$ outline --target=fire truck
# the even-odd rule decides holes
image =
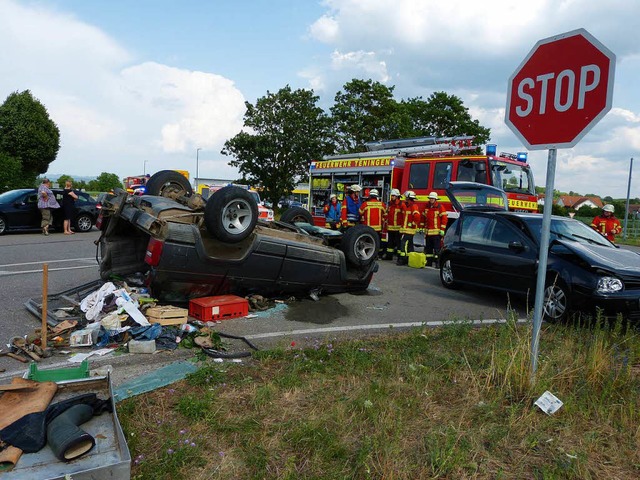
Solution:
[[[362,196],[367,197],[370,190],[374,188],[378,190],[383,201],[388,202],[390,190],[396,188],[402,193],[412,189],[415,193],[422,208],[428,201],[427,195],[432,191],[438,192],[440,203],[451,212],[449,218],[458,218],[445,192],[450,181],[472,181],[496,186],[506,191],[511,211],[537,212],[537,199],[533,174],[527,160],[527,154],[523,152],[517,154],[503,153],[497,154],[497,145],[487,144],[485,154],[481,155],[470,153],[479,149],[473,142],[474,136],[453,137],[428,137],[372,142],[366,144],[367,152],[328,156],[321,160],[311,162],[309,177],[309,209],[313,216],[315,225],[325,226],[323,207],[329,200],[330,194],[336,194],[339,200],[343,200],[348,186],[359,183],[363,190]]]

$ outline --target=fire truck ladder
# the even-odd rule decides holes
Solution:
[[[427,136],[429,137],[421,137],[405,139],[389,140],[370,142],[364,144],[368,150],[377,154],[394,154],[398,156],[425,155],[430,155],[455,154],[465,150],[473,150],[478,147],[473,143],[475,136],[465,136],[443,137]]]

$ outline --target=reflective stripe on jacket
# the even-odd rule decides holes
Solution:
[[[439,235],[443,234],[446,229],[447,221],[447,213],[445,207],[437,202],[432,205],[428,202],[423,213],[425,220],[425,232],[427,236]]]
[[[404,221],[404,217],[402,209],[402,204],[401,200],[397,199],[394,201],[390,201],[387,210],[387,231],[399,231]]]
[[[404,234],[415,234],[419,224],[421,216],[418,205],[414,203],[408,204],[410,203],[405,202],[403,209],[403,215],[404,213],[402,228],[401,226],[400,232]]]
[[[378,200],[366,200],[361,206],[359,210],[360,215],[364,224],[369,226],[374,230],[378,232],[382,231],[382,226],[386,210],[384,203]]]
[[[619,234],[622,230],[620,222],[617,218],[612,215],[610,217],[596,216],[591,223],[591,227],[595,229],[599,233],[607,238],[609,241],[614,242],[615,240],[615,235]]]
[[[343,224],[354,224],[360,222],[360,215],[359,210],[362,203],[361,199],[354,200],[350,195],[346,197],[345,196],[345,200],[342,204],[341,211],[341,219]]]

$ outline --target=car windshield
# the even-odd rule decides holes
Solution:
[[[552,218],[550,228],[550,241],[557,239],[573,241],[584,244],[605,246],[608,247],[614,247],[611,243],[597,232],[580,221],[571,219]],[[528,223],[531,230],[538,241],[540,240],[542,225],[542,216],[539,218],[531,219]]]
[[[491,160],[491,165],[492,181],[493,185],[503,189],[505,192],[535,194],[535,186],[533,181],[533,177],[530,170],[526,164],[520,165],[497,160]]]
[[[19,197],[25,194],[28,190],[13,190],[0,194],[0,204],[10,203],[14,201]]]

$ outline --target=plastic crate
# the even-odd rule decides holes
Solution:
[[[221,295],[219,296],[204,297],[191,300],[189,304],[189,315],[192,317],[202,321],[223,320],[247,316],[249,308],[248,301],[244,298],[233,295]]]
[[[89,377],[89,366],[87,360],[83,360],[78,367],[66,368],[43,370],[39,370],[37,364],[33,362],[30,365],[27,378],[31,380],[42,382],[51,381],[56,382],[81,379]]]

